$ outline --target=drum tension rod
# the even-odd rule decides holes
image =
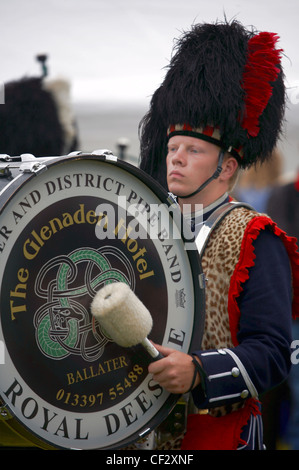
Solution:
[[[22,160],[21,156],[17,156],[13,157],[6,154],[0,154],[0,159],[1,161],[10,162],[17,162],[22,161]]]
[[[3,405],[3,403],[1,407],[0,405],[0,421],[6,421],[10,419],[12,419],[12,415],[10,413],[7,408],[7,405]]]

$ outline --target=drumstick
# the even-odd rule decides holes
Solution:
[[[97,292],[91,304],[91,312],[103,328],[106,333],[114,342],[123,347],[131,347],[140,344],[147,350],[153,360],[157,360],[163,357],[147,338],[152,328],[153,322],[150,312],[130,288],[127,284],[120,282],[116,282],[105,286]]]

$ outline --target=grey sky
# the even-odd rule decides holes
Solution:
[[[297,29],[299,6],[298,0],[289,0],[285,2],[274,0],[253,0],[249,1],[219,0],[208,1],[190,0],[25,0],[1,0],[0,27],[1,34],[0,53],[1,60],[0,79],[3,82],[25,75],[35,75],[41,71],[34,58],[37,53],[49,53],[49,68],[51,77],[62,76],[70,79],[72,83],[72,95],[74,100],[146,102],[163,78],[163,68],[168,62],[172,50],[173,38],[179,36],[181,30],[188,29],[193,22],[210,21],[223,18],[224,11],[228,19],[235,17],[246,25],[254,25],[257,29],[277,32],[281,38],[280,45],[288,56],[282,59],[289,87],[299,86],[299,58],[297,48]],[[297,92],[293,90],[293,100]]]

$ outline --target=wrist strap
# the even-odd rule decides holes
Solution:
[[[192,359],[192,362],[194,365],[195,366],[194,373],[190,388],[189,389],[187,392],[187,393],[191,391],[192,391],[197,375],[198,373],[200,377],[200,384],[203,390],[205,390],[205,382],[204,380],[206,376],[205,372],[202,368],[200,364],[193,355],[191,355]]]

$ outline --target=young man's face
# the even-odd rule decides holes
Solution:
[[[209,178],[213,175],[217,167],[219,152],[220,150],[218,146],[194,137],[184,136],[174,136],[169,139],[168,146],[168,152],[166,161],[167,165],[167,181],[169,191],[178,196],[185,196],[193,192]],[[213,189],[213,182],[205,188],[205,192]]]

